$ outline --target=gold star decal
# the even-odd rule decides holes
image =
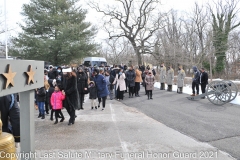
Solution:
[[[35,72],[32,70],[32,66],[30,64],[28,67],[28,72],[24,72],[26,73],[28,77],[27,81],[27,85],[31,84],[32,83],[33,85],[34,81],[34,76]]]
[[[16,74],[16,72],[12,72],[10,64],[8,64],[7,67],[7,73],[2,73],[2,74],[6,80],[5,86],[4,89],[7,89],[9,86],[14,87],[14,78]]]

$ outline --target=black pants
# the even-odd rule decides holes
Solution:
[[[86,94],[80,93],[79,92],[80,104],[80,109],[82,109],[83,108],[84,96]]]
[[[148,90],[146,91],[149,99],[149,97],[152,98],[152,90]]]
[[[69,122],[70,123],[74,123],[75,121],[75,109],[70,110],[70,108],[66,107],[66,109],[70,117]]]
[[[45,110],[47,114],[49,111],[49,104],[47,99],[45,102]]]
[[[201,84],[201,89],[202,93],[205,93],[206,88],[206,84]]]
[[[129,96],[133,96],[134,92],[135,92],[134,87],[130,87],[129,85]]]
[[[135,82],[135,95],[138,95],[140,90],[140,82]]]
[[[195,90],[195,86],[196,88],[197,94],[199,94],[199,84],[195,82],[192,82],[192,93],[195,94],[196,93]]]
[[[127,81],[125,79],[126,88],[125,92],[127,93],[128,89]]]
[[[118,86],[117,93],[117,99],[122,99],[123,101],[123,97],[124,91],[120,91],[119,87]]]
[[[56,109],[58,110],[54,110],[55,114],[55,118],[57,122],[58,120],[59,115],[61,115],[62,119],[64,119],[63,112],[62,114],[61,109]]]
[[[106,97],[98,98],[99,105],[102,101],[102,105],[104,109],[105,107],[107,96]],[[118,96],[118,95],[117,94],[117,96]]]

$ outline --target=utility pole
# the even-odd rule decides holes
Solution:
[[[6,20],[7,22],[7,16],[6,15],[7,11],[6,13],[7,7],[6,2],[7,4],[6,0],[4,0],[4,7],[5,9],[4,10],[5,14],[4,12],[5,16],[5,47],[6,59],[8,59],[8,48],[7,43],[8,39],[7,32],[7,24]]]

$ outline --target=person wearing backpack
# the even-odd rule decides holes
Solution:
[[[2,129],[3,132],[7,132],[13,134],[16,143],[20,143],[20,110],[19,106],[17,102],[17,96],[13,94],[5,96],[1,97],[0,98],[0,108],[2,124],[3,124]]]

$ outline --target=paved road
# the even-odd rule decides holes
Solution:
[[[115,160],[131,160],[136,159],[157,160],[161,159],[172,160],[182,159],[187,160],[209,159],[224,160],[234,160],[229,155],[206,143],[199,142],[147,116],[136,109],[125,105],[120,102],[113,100],[107,102],[106,110],[90,110],[90,104],[88,100],[84,105],[85,111],[77,111],[78,116],[74,125],[70,126],[67,125],[67,120],[69,118],[65,110],[62,110],[66,118],[66,121],[55,125],[49,119],[47,115],[45,120],[35,118],[35,125],[36,130],[35,137],[36,150],[38,155],[37,160],[49,160],[54,159],[69,160],[78,159]],[[38,114],[36,110],[35,117],[37,117]]]
[[[175,92],[159,91],[161,90],[155,88],[153,98],[153,100],[147,100],[147,98],[142,91],[141,93],[142,97],[129,99],[127,95],[123,103],[128,106],[134,107],[148,116],[166,125],[171,128],[176,130],[186,135],[198,140],[202,142],[206,142],[228,153],[234,157],[240,159],[240,105],[226,104],[223,106],[217,106],[210,103],[207,99],[196,101],[191,101],[186,98],[189,95],[183,94],[178,94]],[[140,89],[143,91],[143,88]]]

